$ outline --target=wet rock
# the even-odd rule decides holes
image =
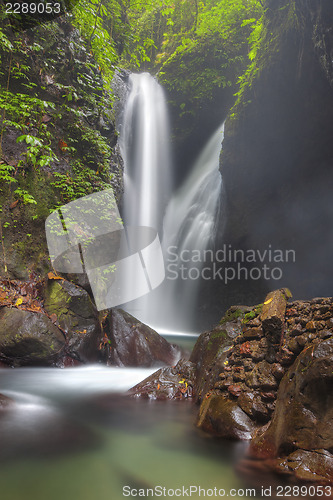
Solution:
[[[277,389],[278,385],[276,380],[272,373],[271,365],[266,361],[262,361],[257,364],[253,370],[246,375],[246,382],[249,387],[255,388],[272,389]]]
[[[196,383],[195,392],[197,401],[201,401],[204,396],[219,380],[219,374],[224,370],[232,369],[228,366],[228,357],[232,349],[242,335],[242,321],[245,315],[253,310],[247,306],[232,306],[226,313],[217,326],[211,331],[203,333],[198,339],[192,352],[190,359],[196,366]]]
[[[200,407],[197,425],[199,428],[216,436],[231,439],[242,439],[244,440],[251,439],[253,433],[255,429],[255,425],[248,415],[239,407],[237,403],[215,392],[207,393]]]
[[[16,308],[9,308],[5,307],[0,310],[0,356],[5,362],[14,366],[24,366],[31,365],[50,366],[54,365],[61,356],[64,351],[65,345],[65,338],[62,332],[52,322],[45,314],[23,310]]]
[[[195,372],[193,363],[181,359],[174,367],[166,367],[162,368],[138,384],[129,391],[129,394],[136,397],[154,399],[152,400],[178,399],[192,398],[195,376]]]
[[[242,337],[239,338],[239,340],[243,339],[244,340],[254,340],[261,339],[261,338],[263,335],[263,331],[262,327],[250,327],[252,328],[247,328],[243,330]],[[246,326],[248,327],[249,325],[247,324]]]
[[[174,365],[180,359],[181,352],[179,347],[169,343],[155,331],[151,328],[121,309],[113,309],[108,315],[105,328],[107,335],[110,340],[110,350],[108,356],[108,362],[113,365],[121,366],[144,367],[148,367],[166,365]]]
[[[0,411],[11,407],[15,404],[13,400],[10,398],[4,395],[0,394]]]
[[[267,408],[267,406],[263,403],[259,393],[253,392],[243,392],[238,399],[238,404],[242,409],[246,413],[251,417],[257,420],[265,422],[269,420],[270,413]]]
[[[259,442],[261,446],[255,457],[264,457],[272,463],[268,468],[277,470],[277,456],[281,462],[298,447],[310,451],[315,448],[321,448],[331,452],[333,444],[332,415],[329,386],[333,390],[332,377],[328,378],[333,358],[327,343],[331,342],[333,337],[333,324],[330,330],[325,319],[326,328],[309,331],[305,330],[305,325],[312,321],[316,312],[333,315],[332,301],[324,298],[322,302],[310,302],[296,301],[286,307],[284,318],[280,317],[279,328],[273,321],[273,331],[261,327],[260,306],[247,309],[240,323],[240,333],[233,339],[228,338],[224,329],[224,322],[213,330],[200,336],[191,358],[196,366],[196,372],[199,376],[195,386],[202,392],[197,399],[201,402],[198,421],[198,426],[204,430],[218,436],[246,439],[255,432],[257,436],[253,442]],[[304,377],[316,359],[320,368],[315,381],[307,383],[304,378],[304,389],[308,396],[301,402],[303,386],[300,381],[295,388],[294,373],[286,383],[286,378],[291,369],[297,367],[298,377]],[[274,452],[275,438],[280,433],[281,442]],[[269,434],[277,415],[281,415],[278,422]],[[287,474],[296,475],[292,469],[285,466]],[[272,331],[276,332],[280,328],[278,337],[272,338]],[[323,304],[329,308],[324,310],[319,309]],[[265,436],[264,442],[260,441],[260,436]],[[311,438],[311,445],[304,443]],[[291,323],[290,313],[294,314]],[[291,335],[290,330],[294,331],[296,335]],[[323,438],[328,440],[325,446]],[[324,371],[327,377],[322,378]],[[319,356],[323,358],[319,363]],[[289,422],[293,427],[289,428]]]
[[[273,343],[278,343],[280,339],[283,330],[285,318],[285,314],[287,302],[288,298],[292,296],[289,291],[285,289],[280,289],[282,290],[277,290],[268,294],[263,305],[261,317],[262,326],[264,330],[269,336]]]
[[[55,325],[59,326],[66,335],[67,343],[66,351],[69,356],[81,362],[97,362],[100,358],[100,354],[99,347],[102,335],[96,309],[90,298],[89,294],[82,288],[64,279],[60,280],[49,279],[46,286],[45,294],[44,309],[54,321]]]
[[[300,449],[311,451],[320,448],[327,450],[333,450],[333,337],[310,346],[301,353],[282,379],[278,392],[275,412],[271,423],[266,431],[252,442],[251,450],[257,457],[276,457],[284,454],[285,450]]]

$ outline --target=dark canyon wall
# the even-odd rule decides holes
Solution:
[[[301,0],[295,1],[277,0],[267,2],[268,7],[264,16],[261,37],[258,43],[258,53],[247,74],[240,96],[227,121],[220,167],[224,181],[225,197],[222,217],[227,219],[226,227],[220,243],[230,244],[236,249],[291,249],[295,251],[295,262],[268,263],[271,267],[278,266],[283,270],[283,277],[279,281],[269,280],[239,282],[235,280],[227,286],[226,302],[239,301],[246,296],[248,290],[258,293],[260,288],[272,289],[278,286],[290,286],[296,298],[332,294],[333,264],[332,258],[333,238],[332,224],[333,220],[333,139],[333,5],[331,0]],[[247,263],[251,267],[259,263]]]

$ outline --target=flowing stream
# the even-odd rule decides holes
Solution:
[[[111,500],[123,499],[123,488],[127,486],[133,489],[161,487],[172,489],[195,486],[208,489],[216,487],[227,491],[244,487],[233,471],[233,463],[243,451],[243,445],[204,439],[195,429],[194,422],[197,409],[190,401],[150,402],[125,398],[123,393],[154,370],[107,368],[93,366],[84,368],[62,369],[32,368],[0,369],[0,391],[15,400],[15,406],[1,415],[0,438],[0,484],[1,498],[8,500]],[[191,498],[203,498],[197,494],[192,494]],[[235,494],[234,499],[244,496]]]
[[[135,226],[151,226],[160,232],[166,269],[166,278],[160,287],[141,298],[125,305],[125,309],[136,317],[155,328],[160,332],[193,332],[193,312],[196,306],[198,290],[202,281],[201,273],[202,263],[189,261],[184,273],[182,257],[195,251],[202,255],[205,250],[214,246],[217,219],[221,194],[222,179],[219,170],[219,158],[223,136],[224,125],[220,126],[208,141],[192,168],[188,177],[180,188],[170,197],[170,190],[172,171],[167,106],[165,97],[162,89],[151,75],[145,73],[130,75],[130,90],[125,107],[121,132],[121,148],[125,166],[124,216],[126,225]],[[132,286],[136,278],[135,273],[131,270],[128,276],[128,286]]]

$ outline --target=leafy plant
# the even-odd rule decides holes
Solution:
[[[34,197],[31,195],[25,190],[19,187],[14,192],[14,193],[25,205],[30,204],[37,204],[37,203]]]
[[[46,145],[41,139],[29,134],[24,134],[17,138],[17,143],[25,141],[28,147],[26,152],[22,153],[26,159],[26,163],[38,169],[41,167],[49,166],[53,161],[58,159],[50,146]],[[24,163],[22,159],[19,163],[19,166],[24,166]]]
[[[59,191],[62,203],[66,203],[95,192],[109,188],[109,184],[103,181],[96,172],[91,169],[86,167],[81,162],[77,161],[73,164],[72,173],[68,172],[64,174],[57,172],[53,173],[55,181],[50,184]]]

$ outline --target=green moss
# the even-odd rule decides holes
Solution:
[[[256,306],[251,311],[245,314],[242,320],[242,323],[245,324],[260,315],[262,310],[263,304],[260,304]]]
[[[220,320],[219,324],[222,325],[229,322],[234,321],[238,319],[243,317],[244,313],[245,312],[241,310],[243,309],[239,309],[233,310],[233,307],[226,312],[226,313],[224,317]]]
[[[254,310],[250,312],[245,314],[242,322],[245,324],[246,323],[253,319],[257,316],[256,312]]]

